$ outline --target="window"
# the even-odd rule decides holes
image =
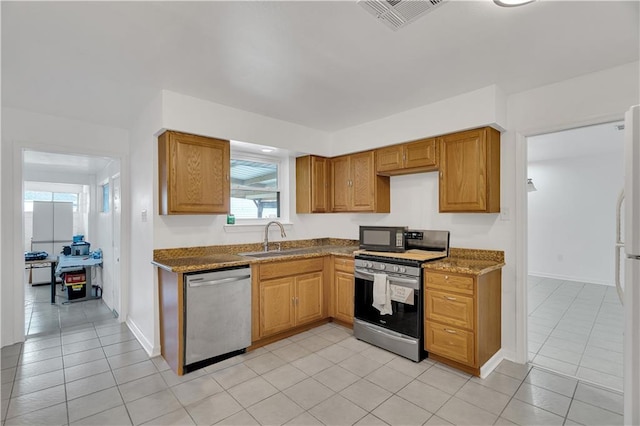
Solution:
[[[102,201],[101,212],[106,213],[110,211],[109,207],[110,207],[109,199],[110,201],[109,192],[109,183],[104,183],[106,184],[101,185],[102,193]]]
[[[230,169],[231,183],[231,190],[230,211],[238,219],[245,219],[280,218],[280,213],[279,164],[279,160],[268,158],[243,158],[237,157],[231,159]]]
[[[26,190],[24,193],[24,212],[33,212],[33,201],[58,201],[73,202],[73,212],[78,212],[78,193],[57,192],[43,191],[34,191]]]

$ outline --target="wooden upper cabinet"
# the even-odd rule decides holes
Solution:
[[[443,136],[439,138],[440,147],[439,206],[439,212],[478,212],[495,213],[500,211],[500,133],[496,130],[488,127]]]
[[[376,150],[376,173],[384,175],[397,175],[424,172],[436,170],[438,165],[437,144],[435,137],[421,140],[382,148]]]
[[[159,213],[163,215],[178,214],[225,214],[229,212],[230,192],[229,172],[230,168],[230,152],[229,141],[170,131],[165,131],[158,139],[159,181]]]
[[[331,207],[333,212],[378,212],[385,213],[390,211],[390,186],[388,177],[375,175],[375,151],[369,151],[338,157],[331,159],[331,179],[332,183],[331,200]]]
[[[329,159],[322,157],[310,155],[296,158],[296,213],[324,213],[330,211],[329,199],[330,189]]]

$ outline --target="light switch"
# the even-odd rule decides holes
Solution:
[[[144,208],[141,212],[141,221],[143,222],[147,222],[147,210],[145,209]]]

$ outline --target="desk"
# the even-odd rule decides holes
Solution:
[[[51,303],[55,305],[55,296],[56,274],[56,269],[58,262],[58,258],[51,256],[41,260],[37,260],[25,261],[25,265],[33,266],[32,265],[49,263],[51,270],[51,278],[50,282],[51,290]]]
[[[54,277],[52,281],[52,303],[55,303],[55,276],[61,276],[63,273],[83,270],[85,267],[102,266],[103,262],[103,258],[95,259],[89,256],[58,256],[57,265],[55,269]],[[92,288],[91,279],[91,271],[88,271],[88,275],[86,284],[88,292],[91,292]],[[82,299],[78,299],[77,301],[85,300],[84,298]]]

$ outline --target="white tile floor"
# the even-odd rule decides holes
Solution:
[[[25,343],[2,348],[2,424],[184,425],[199,424],[252,425],[296,424],[301,425],[358,425],[537,424],[622,424],[622,395],[539,369],[504,361],[486,380],[470,376],[429,360],[415,363],[355,339],[350,330],[331,323],[180,377],[172,372],[161,357],[150,359],[129,330],[115,319],[95,320],[89,316],[85,323],[30,337]]]
[[[623,384],[623,332],[624,326],[623,309],[614,287],[529,276],[528,285],[528,342],[529,358],[533,364],[541,366],[590,382],[621,391]]]

